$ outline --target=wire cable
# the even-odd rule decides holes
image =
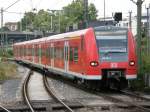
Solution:
[[[4,11],[5,11],[20,1],[21,0],[18,0],[16,1],[3,10]]]

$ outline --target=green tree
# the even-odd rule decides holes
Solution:
[[[51,19],[50,21],[50,15],[47,11],[41,10],[36,14],[36,15],[34,19],[33,25],[34,27],[34,29],[42,31],[49,31],[50,29],[50,23]]]
[[[28,30],[32,31],[34,27],[33,28],[33,24],[36,14],[32,12],[29,12],[25,13],[25,14],[21,21],[22,29],[24,31]],[[19,25],[21,24],[19,23],[18,23]],[[19,27],[20,29],[20,26]]]
[[[78,23],[83,23],[84,19],[84,7],[83,0],[76,0],[74,1],[70,4],[67,6],[63,7],[63,11],[65,12],[63,14],[67,19],[68,17],[67,22],[67,26],[73,25],[75,23],[80,24]],[[88,10],[88,20],[91,21],[96,20],[97,18],[97,11],[95,5],[91,3],[90,5],[89,3]]]
[[[24,31],[28,30],[31,31],[36,30],[41,31],[48,32],[52,30],[52,31],[56,32],[60,31],[61,32],[65,32],[67,26],[73,26],[71,25],[76,24],[83,23],[84,19],[84,7],[83,0],[75,0],[70,4],[64,7],[62,7],[64,8],[60,11],[55,10],[57,11],[46,10],[48,11],[41,10],[36,13],[32,12],[29,12],[25,13],[25,14],[21,21],[22,25],[22,30]],[[89,4],[88,9],[88,15],[89,21],[96,20],[97,16],[97,11],[94,5],[95,4]],[[53,26],[51,26],[51,17],[52,15],[53,22]],[[18,23],[19,25],[21,24],[19,23]],[[53,27],[53,29],[50,28]]]
[[[97,18],[97,14],[98,10],[97,12],[95,5],[92,3],[91,3],[88,8],[89,21],[96,20]]]

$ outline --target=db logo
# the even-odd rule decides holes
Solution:
[[[111,63],[111,68],[117,68],[118,67],[117,63]]]

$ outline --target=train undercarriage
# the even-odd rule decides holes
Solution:
[[[84,84],[86,87],[98,90],[103,89],[109,89],[111,88],[120,90],[124,89],[128,87],[128,81],[125,76],[124,73],[124,71],[122,70],[103,70],[102,79],[103,80],[85,80],[77,78],[75,78],[75,82],[77,82],[79,84]]]

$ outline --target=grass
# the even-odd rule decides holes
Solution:
[[[17,66],[15,64],[5,61],[7,62],[0,62],[0,80],[4,80],[12,78],[15,78],[16,76],[17,70]]]

